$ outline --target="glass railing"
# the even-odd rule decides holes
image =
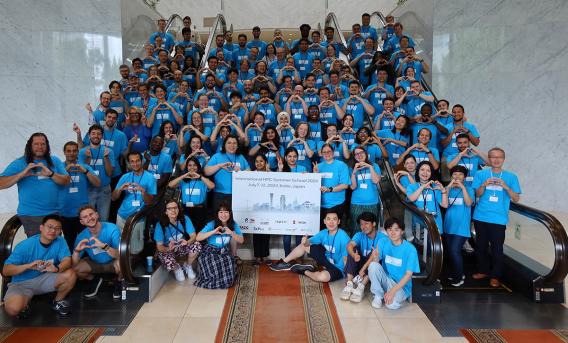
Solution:
[[[209,55],[209,53],[213,47],[216,34],[222,34],[224,35],[227,31],[227,27],[225,19],[222,14],[218,14],[211,28],[204,51],[204,54],[200,64],[200,68],[203,68],[207,66],[207,58]]]

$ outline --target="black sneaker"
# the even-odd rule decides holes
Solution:
[[[84,297],[88,299],[91,299],[97,296],[99,290],[103,282],[103,278],[99,277],[93,280],[93,288],[91,292],[84,294]]]
[[[310,271],[314,273],[315,269],[312,265],[304,264],[296,264],[292,266],[290,270],[298,274],[304,275],[306,271]]]
[[[288,263],[283,261],[283,259],[280,259],[277,263],[270,265],[269,268],[274,271],[287,271],[291,270],[292,266],[292,265]]]
[[[53,302],[52,309],[60,315],[68,315],[70,312],[70,305],[68,301],[64,299],[62,300]]]
[[[114,284],[113,291],[113,299],[121,299],[122,295],[122,282],[117,280]]]
[[[463,276],[458,280],[459,279],[454,280],[454,278],[448,278],[448,279],[453,287],[459,287],[463,285],[465,280],[465,275],[461,275]]]
[[[29,301],[26,305],[26,307],[18,314],[15,316],[19,319],[26,319],[30,316],[31,312],[31,308],[30,303]]]

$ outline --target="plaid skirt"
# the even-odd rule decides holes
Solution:
[[[236,265],[233,257],[230,253],[230,248],[221,249],[208,244],[206,244],[203,248],[199,256],[198,261],[199,273],[195,285],[199,287],[211,289],[228,288],[232,286],[236,278]]]

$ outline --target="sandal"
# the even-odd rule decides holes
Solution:
[[[234,257],[237,265],[241,265],[243,264],[243,260],[239,258],[241,257],[238,256],[236,256]]]

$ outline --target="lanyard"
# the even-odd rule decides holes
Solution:
[[[181,233],[184,238],[186,237],[186,233],[183,231],[179,229],[179,226],[180,222],[176,220],[176,222],[175,226],[170,222],[168,225],[168,232],[170,227],[172,228],[179,233]],[[171,235],[174,239],[176,243],[179,241],[177,236]]]
[[[503,172],[501,170],[501,172],[497,178],[499,179],[503,178],[502,177]],[[497,196],[496,195],[496,190],[497,189],[493,188],[493,197]],[[496,177],[494,176],[492,170],[490,170],[491,175],[491,179],[492,178]]]
[[[338,231],[336,231],[336,232],[333,236],[332,244],[331,245],[331,249],[328,251],[331,255],[333,259],[334,248],[335,242],[336,236],[337,238]],[[329,243],[330,238],[329,240],[330,235],[328,231],[328,236],[326,242],[326,243],[330,244]]]
[[[158,174],[158,169],[159,163],[161,156],[161,152],[159,152],[157,156],[158,158],[155,164],[153,162],[155,156],[151,156],[150,164],[156,166],[155,169],[156,170],[152,170],[153,174]]]
[[[111,135],[109,139],[105,141],[107,142],[112,141],[112,139],[114,135],[115,130],[114,128],[111,132]],[[107,130],[106,132],[108,132]]]
[[[230,162],[234,165],[235,165],[237,160],[237,158],[236,154],[234,160],[231,159],[228,153],[225,153],[225,156],[229,162]]]
[[[189,194],[190,200],[193,195],[193,191],[195,188],[197,184],[198,180],[190,180],[189,183]],[[193,181],[193,186],[191,185],[192,183]]]
[[[375,244],[377,241],[377,240],[379,233],[377,232],[375,232],[375,236],[371,241],[371,250],[375,248]],[[365,237],[365,247],[362,251],[363,256],[367,250],[368,243],[370,239],[369,238],[366,234]]]
[[[93,168],[96,168],[97,162],[99,159],[100,153],[104,148],[104,146],[99,145],[99,149],[97,153],[97,155],[95,159],[91,161],[91,165],[95,167]],[[91,156],[93,156],[92,148],[89,148],[91,153]]]
[[[459,195],[462,193],[462,189],[460,188],[458,192],[455,196],[453,201],[449,203],[448,207],[447,208],[448,211],[454,204],[457,200]]]
[[[140,183],[143,177],[144,174],[143,171],[138,180],[138,182],[136,182],[136,184],[140,185]],[[137,199],[138,189],[133,191],[134,198],[135,202]],[[134,178],[135,173],[133,172],[132,171],[131,183],[135,183]]]

